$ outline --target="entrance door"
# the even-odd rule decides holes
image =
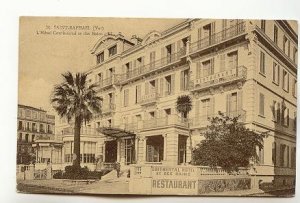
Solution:
[[[181,164],[186,162],[186,148],[187,136],[185,136],[179,135],[178,142],[178,164]]]
[[[111,141],[107,141],[105,144],[105,162],[108,163],[113,163],[117,161],[117,141],[115,140]]]
[[[133,163],[135,159],[134,152],[135,154],[135,148],[134,139],[125,139],[125,159],[126,163],[124,164],[128,165]]]

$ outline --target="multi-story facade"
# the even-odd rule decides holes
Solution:
[[[35,156],[35,164],[54,162],[60,160],[61,164],[61,155],[60,155],[62,147],[62,142],[58,140],[55,134],[55,116],[47,114],[48,113],[44,110],[29,106],[22,105],[18,104],[18,129],[17,152],[18,150],[17,159],[17,164],[28,164],[30,161],[28,156]]]
[[[191,159],[190,144],[194,147],[203,137],[200,133],[207,127],[209,117],[217,115],[220,110],[230,116],[240,116],[240,120],[249,128],[259,132],[269,132],[269,136],[264,141],[264,149],[258,152],[260,160],[256,165],[257,175],[267,181],[274,181],[279,184],[292,184],[295,179],[297,75],[297,45],[298,36],[291,28],[287,21],[271,20],[230,20],[190,19],[162,32],[154,31],[148,33],[142,40],[135,35],[129,40],[120,33],[115,35],[111,33],[104,35],[95,45],[91,51],[95,59],[95,65],[88,72],[88,80],[90,84],[94,83],[98,85],[97,91],[99,95],[103,97],[102,115],[97,117],[86,126],[82,128],[82,148],[83,152],[82,161],[86,164],[90,159],[93,164],[98,157],[106,163],[111,163],[117,161],[124,165],[135,163],[142,164],[166,164],[175,165],[188,163]],[[182,119],[176,110],[176,98],[181,95],[189,95],[193,102],[193,107],[187,119]],[[73,140],[72,128],[63,125],[60,131],[64,136],[64,158],[67,163],[71,159]],[[191,143],[189,139],[189,127],[192,135]]]

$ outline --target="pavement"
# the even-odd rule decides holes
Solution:
[[[121,175],[118,179],[116,171],[113,171],[103,176],[101,180],[89,184],[82,182],[77,182],[75,183],[70,180],[55,179],[47,180],[26,180],[18,181],[17,190],[23,193],[50,193],[79,194],[129,194],[129,179],[126,172],[121,172]],[[264,191],[258,188],[256,189],[233,191],[225,191],[223,192],[203,194],[202,196],[265,196],[270,196],[293,197],[295,192],[294,189],[283,189],[275,191]]]

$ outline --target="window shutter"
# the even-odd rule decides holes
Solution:
[[[214,116],[215,112],[214,113],[215,109],[215,99],[216,98],[212,97],[210,99],[210,116]]]
[[[136,65],[136,60],[134,60],[133,63],[133,69],[135,69]]]
[[[177,52],[181,52],[180,51],[183,46],[181,45],[183,45],[182,40],[178,40],[180,41],[177,41]]]
[[[171,93],[173,94],[175,91],[175,73],[171,75]]]
[[[181,71],[180,80],[180,90],[183,91],[184,89],[184,71]]]
[[[172,43],[171,46],[171,53],[174,54],[175,52],[175,43]]]
[[[200,102],[198,99],[196,102],[195,115],[195,122],[197,122],[198,124],[199,120],[199,114]]]
[[[159,88],[159,79],[155,79],[155,93],[157,94],[159,91],[158,92]]]
[[[137,99],[139,103],[141,99],[141,85],[138,85],[137,88]]]
[[[202,27],[198,29],[198,40],[201,40],[202,38]]]
[[[163,47],[161,49],[161,58],[167,57],[166,56],[166,49],[167,48]]]
[[[237,97],[237,108],[239,112],[239,114],[240,114],[242,110],[242,104],[243,106],[242,101],[243,103],[242,99],[243,93],[242,91],[239,91],[237,95],[238,99]]]
[[[220,72],[225,71],[225,54],[221,54],[220,57]]]
[[[227,115],[230,115],[230,108],[231,98],[231,94],[227,94],[226,98],[227,96],[226,101],[226,111]]]
[[[149,93],[149,84],[148,80],[145,84],[145,95],[148,95]]]
[[[164,91],[163,93],[164,89],[164,78],[160,78],[160,96],[163,96],[164,95]]]
[[[214,74],[214,58],[212,58],[211,61],[211,68],[210,72],[212,72],[209,74]]]
[[[259,114],[263,116],[264,116],[264,96],[261,92],[260,94],[260,95],[259,99],[260,97],[259,104]]]
[[[197,79],[201,78],[201,63],[199,60],[196,64],[196,77]]]

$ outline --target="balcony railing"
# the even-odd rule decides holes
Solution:
[[[147,94],[142,96],[140,103],[142,105],[146,105],[148,104],[158,102],[156,101],[160,98],[160,94],[157,92],[152,92],[154,93]]]
[[[186,51],[182,49],[179,52],[171,54],[165,57],[150,63],[146,65],[142,65],[137,68],[134,69],[123,74],[118,75],[117,77],[117,81],[123,83],[121,82],[125,82],[127,80],[132,79],[159,69],[166,66],[170,64],[172,64],[178,61],[180,61],[181,57],[185,55]]]
[[[230,82],[242,79],[246,79],[247,71],[246,67],[242,66],[239,66],[239,67],[227,70],[210,75],[196,79],[191,85],[193,86],[192,89],[197,90],[207,88],[213,86],[219,85]]]
[[[206,37],[199,40],[199,41],[190,44],[190,53],[193,53],[204,49],[208,47],[222,42],[228,40],[241,34],[245,33],[246,22],[242,21],[236,25],[223,30],[222,31]]]
[[[105,105],[102,107],[102,114],[105,114],[114,112],[115,110],[116,105],[112,103]]]
[[[210,114],[212,115],[199,116],[198,118],[194,118],[190,119],[190,127],[193,128],[200,128],[208,126],[210,123],[209,118],[216,117],[220,115],[218,114]],[[241,122],[245,122],[246,118],[246,111],[244,110],[240,110],[238,111],[234,111],[226,112],[223,114],[231,118],[235,117],[239,117],[238,121]]]
[[[114,77],[110,77],[99,81],[94,84],[97,85],[98,89],[104,88],[109,86],[112,85],[113,85],[114,81]]]
[[[171,115],[169,115],[165,117],[158,118],[154,118],[146,120],[143,121],[142,129],[147,130],[147,129],[164,127],[175,126],[188,127],[188,123],[187,120],[182,118],[175,114]]]
[[[97,129],[94,128],[82,127],[80,131],[80,134],[83,135],[100,135],[100,134]],[[67,127],[62,130],[62,135],[74,135],[74,128],[72,127]]]

